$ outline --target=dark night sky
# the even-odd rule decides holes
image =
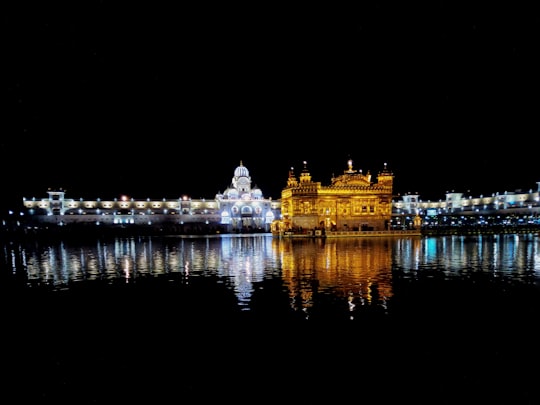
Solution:
[[[4,68],[2,97],[6,98],[1,138],[3,197],[20,204],[23,197],[45,197],[48,187],[65,187],[70,198],[113,198],[125,193],[137,198],[176,198],[183,194],[209,198],[228,187],[235,169],[242,160],[265,197],[279,198],[291,166],[299,172],[305,159],[314,179],[327,185],[333,174],[342,174],[350,157],[355,168],[376,174],[386,162],[395,175],[394,193],[418,192],[423,199],[442,199],[447,190],[461,191],[474,196],[535,187],[540,178],[536,140],[538,135],[539,53],[539,17],[516,2],[496,10],[489,2],[430,2],[404,7],[385,2],[363,9],[301,7],[275,8],[265,4],[249,8],[205,5],[169,8],[155,3],[128,6],[91,2],[23,2],[2,12]]]

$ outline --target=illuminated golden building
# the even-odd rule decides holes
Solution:
[[[348,160],[348,169],[341,175],[332,178],[330,186],[322,186],[320,182],[313,181],[305,163],[298,180],[291,167],[286,187],[281,191],[281,220],[275,222],[273,230],[278,231],[284,231],[291,230],[297,232],[312,230],[335,231],[381,231],[389,229],[392,215],[392,201],[393,173],[387,169],[386,164],[377,177],[377,182],[372,182],[372,176],[369,172],[365,174],[353,168],[352,160]]]

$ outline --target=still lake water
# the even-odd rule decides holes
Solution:
[[[157,403],[179,403],[189,395],[197,395],[198,401],[211,400],[218,391],[222,398],[234,398],[241,393],[229,387],[238,384],[260,399],[310,401],[329,394],[335,399],[375,398],[381,403],[394,403],[394,395],[419,403],[538,403],[536,370],[539,350],[537,326],[540,316],[540,239],[537,234],[382,238],[281,239],[259,234],[212,237],[137,237],[96,240],[32,240],[2,243],[1,277],[5,335],[9,337],[9,386],[20,403],[103,403],[147,399]]]
[[[190,296],[200,294],[200,302],[213,302],[223,311],[226,304],[229,311],[258,312],[292,315],[304,319],[327,317],[354,320],[361,319],[364,312],[392,315],[394,298],[408,284],[411,288],[428,283],[440,293],[445,283],[455,289],[443,304],[466,304],[461,300],[477,296],[487,291],[509,295],[514,291],[536,293],[540,272],[540,238],[534,234],[516,235],[411,237],[392,238],[280,239],[266,235],[199,237],[120,238],[107,240],[77,241],[54,241],[40,240],[23,243],[7,243],[3,245],[2,270],[4,280],[29,294],[33,291],[59,291],[99,288],[109,290],[115,286],[123,291],[158,283],[166,284],[169,290],[177,287],[179,294],[188,291]],[[210,291],[220,291],[220,295],[212,296],[206,289],[210,284]],[[225,304],[218,299],[231,298]],[[197,290],[199,283],[205,287]]]

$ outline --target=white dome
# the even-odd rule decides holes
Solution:
[[[238,198],[239,195],[238,190],[234,189],[229,189],[227,193],[226,194],[228,197],[234,199],[234,198]]]
[[[234,172],[234,176],[237,177],[249,177],[249,170],[241,163],[240,162],[240,166],[237,167]]]

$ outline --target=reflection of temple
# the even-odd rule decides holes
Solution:
[[[280,203],[264,197],[261,189],[253,185],[248,169],[241,163],[235,170],[230,184],[223,193],[217,193],[214,199],[194,199],[184,196],[177,199],[141,200],[123,196],[117,199],[78,200],[65,198],[65,190],[48,190],[49,198],[39,199],[24,199],[23,203],[26,210],[26,217],[31,224],[44,225],[72,226],[76,224],[88,227],[111,225],[125,227],[136,226],[176,233],[236,233],[269,232],[272,221],[280,215]]]
[[[274,224],[274,231],[301,230],[310,230],[314,229],[336,231],[351,230],[349,231],[368,230],[380,231],[389,229],[392,212],[392,197],[393,175],[386,167],[378,174],[376,183],[372,182],[372,176],[353,169],[352,160],[348,160],[348,168],[342,175],[332,178],[330,186],[322,186],[320,182],[313,182],[305,163],[298,180],[291,169],[286,187],[281,192],[281,208],[282,220]]]
[[[188,284],[195,278],[199,280],[215,276],[221,280],[220,284],[233,291],[239,307],[243,310],[249,308],[256,283],[262,282],[265,278],[265,271],[271,271],[274,261],[271,238],[266,235],[240,235],[234,235],[204,238],[115,238],[104,242],[98,239],[90,243],[78,244],[53,243],[44,247],[37,243],[30,249],[15,248],[12,244],[10,255],[17,258],[10,264],[24,263],[28,283],[36,286],[48,284],[62,290],[76,282],[87,281],[123,279],[127,282],[134,282],[139,278],[166,276],[170,280],[175,280],[175,285]],[[215,289],[202,290],[205,295],[215,294]],[[18,269],[13,267],[13,273]]]
[[[321,239],[304,238],[298,239],[280,238],[274,240],[274,249],[279,255],[282,268],[283,283],[288,286],[292,308],[301,310],[309,314],[317,297],[324,296],[330,291],[341,305],[350,305],[351,316],[363,310],[377,308],[383,311],[392,295],[392,253],[397,240],[390,238],[343,238]],[[415,240],[415,238],[399,238],[399,242]]]

